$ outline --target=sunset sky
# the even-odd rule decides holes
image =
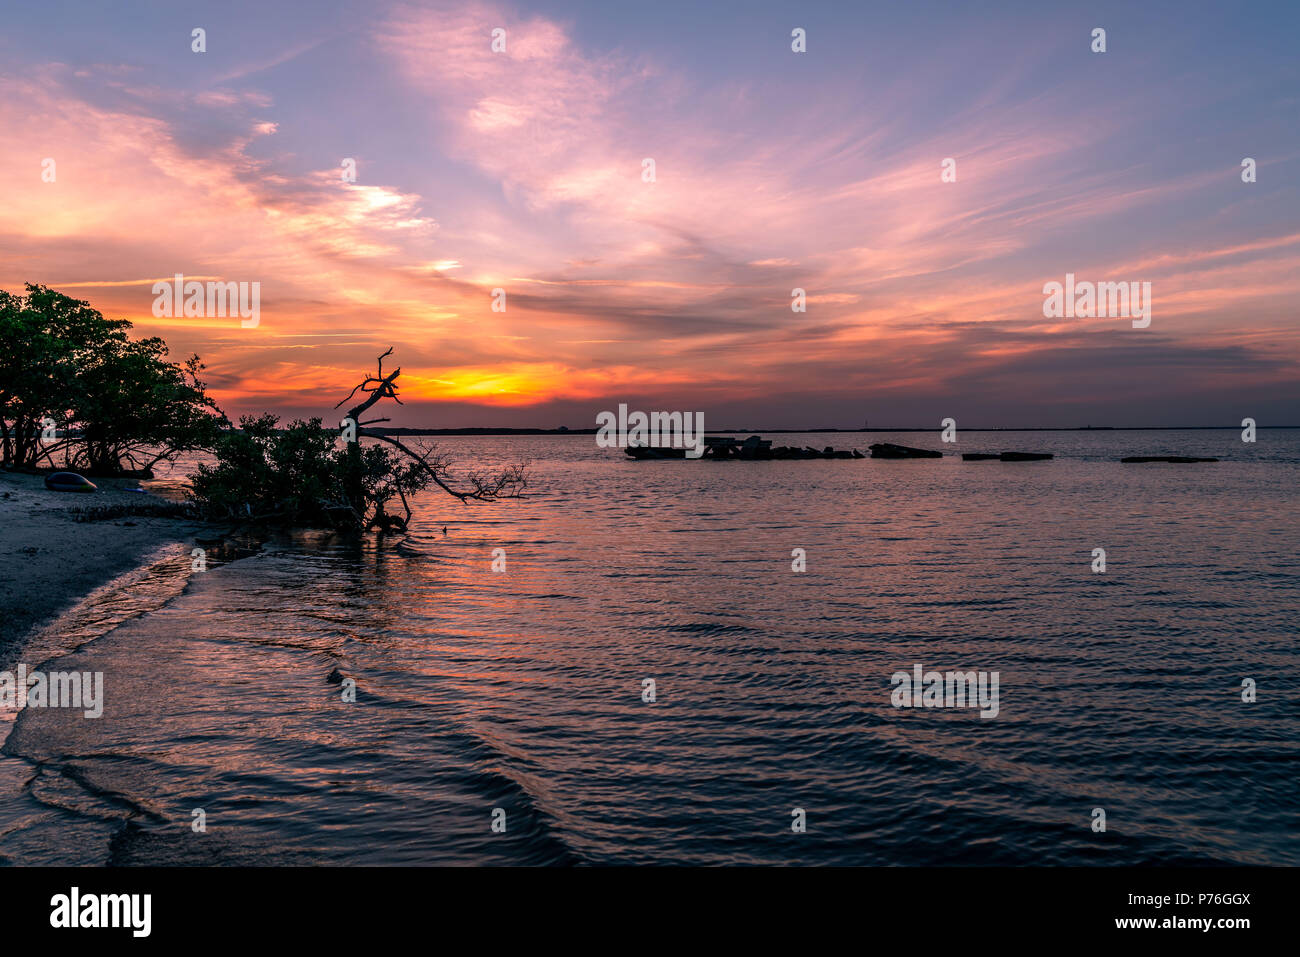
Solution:
[[[395,425],[592,427],[599,409],[701,409],[708,427],[931,426],[947,415],[969,426],[1300,423],[1300,4],[1286,3],[715,3],[505,2],[43,2],[6,5],[0,50],[0,289],[47,283],[207,361],[210,386],[225,411],[327,415],[382,350],[394,346],[406,407],[390,409]],[[1083,280],[1152,282],[1152,325],[1135,330],[1128,319],[1044,319],[1042,286],[1070,272]],[[260,326],[244,330],[236,318],[154,318],[152,283],[174,276],[262,283]],[[1090,52],[1092,28],[1107,29],[1107,53]],[[792,288],[807,290],[807,313],[790,311]],[[791,52],[792,28],[807,30],[807,53]],[[1256,159],[1258,182],[1242,183],[1242,158]],[[956,183],[940,182],[944,158],[956,159]],[[206,29],[206,53],[191,52],[193,28]],[[506,29],[506,53],[490,50],[495,27]],[[357,182],[343,182],[343,159],[356,159]],[[56,182],[41,181],[43,159],[56,160]],[[506,312],[491,311],[495,287],[506,289]],[[642,182],[642,159],[655,160],[656,182]]]

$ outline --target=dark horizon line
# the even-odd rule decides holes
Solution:
[[[594,435],[600,433],[598,428],[549,428],[472,427],[443,429],[404,427],[372,428],[366,431],[388,435]],[[990,427],[986,428],[962,427],[959,432],[1039,432],[1062,431],[1176,431],[1199,430],[1240,430],[1242,426],[1093,426],[1071,427]],[[925,433],[943,430],[935,427],[921,428],[863,428],[851,429],[827,427],[803,429],[778,428],[766,429],[708,429],[705,433],[714,435],[737,434],[898,433]],[[1300,425],[1259,425],[1256,430],[1273,429],[1298,429]]]

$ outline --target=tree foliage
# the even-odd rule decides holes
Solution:
[[[215,465],[200,465],[191,480],[193,497],[209,517],[264,520],[299,527],[388,527],[383,506],[392,499],[410,495],[428,486],[432,480],[414,465],[402,462],[397,455],[375,445],[360,450],[358,497],[350,499],[345,492],[353,469],[347,448],[339,445],[337,433],[323,429],[321,419],[297,420],[280,429],[278,417],[266,414],[241,418],[239,430],[226,433],[217,443]]]
[[[281,429],[276,416],[243,417],[239,430],[224,435],[216,445],[216,465],[200,467],[192,479],[193,497],[203,511],[213,517],[250,519],[300,527],[328,527],[357,530],[405,530],[412,515],[408,497],[433,485],[462,501],[486,501],[519,495],[528,483],[524,463],[493,473],[470,472],[454,478],[450,458],[438,452],[436,445],[415,449],[385,434],[362,428],[385,419],[361,420],[362,414],[383,398],[398,400],[396,382],[401,369],[385,374],[382,361],[392,349],[379,358],[377,375],[365,378],[340,405],[362,392],[364,398],[348,412],[343,433],[325,430],[319,418],[295,421]],[[401,502],[403,516],[389,510],[394,501]]]
[[[275,415],[245,416],[234,430],[207,393],[198,356],[172,363],[161,338],[131,339],[129,321],[106,319],[88,304],[43,286],[27,284],[25,295],[0,293],[0,437],[6,467],[64,467],[99,475],[145,471],[158,461],[193,449],[214,451],[215,464],[201,465],[192,477],[192,498],[210,517],[268,520],[288,525],[364,529],[404,529],[411,518],[409,496],[433,485],[464,502],[518,496],[527,483],[523,464],[490,474],[475,471],[453,478],[451,460],[432,447],[412,447],[392,437],[363,428],[387,419],[362,420],[362,415],[383,398],[398,401],[398,369],[385,374],[381,355],[376,375],[366,377],[343,402],[363,396],[348,412],[349,427],[342,435],[325,429],[319,417],[282,426]],[[388,511],[393,501],[400,501],[404,515]]]
[[[9,467],[69,467],[100,475],[148,469],[158,461],[188,450],[212,448],[226,421],[199,377],[203,366],[196,355],[177,363],[168,360],[168,348],[161,338],[130,339],[130,322],[106,319],[88,303],[39,285],[27,284],[25,296],[0,291],[0,427],[0,455]]]

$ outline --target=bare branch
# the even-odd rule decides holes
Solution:
[[[486,501],[519,496],[527,485],[526,464],[515,465],[493,475],[474,471],[452,478],[450,458],[436,452],[436,444],[428,449],[414,448],[391,436],[361,427],[391,421],[386,417],[363,419],[363,414],[383,399],[391,399],[399,404],[397,381],[401,372],[400,367],[385,374],[384,360],[394,353],[391,347],[377,357],[375,374],[365,376],[335,408],[355,401],[358,395],[364,397],[345,413],[358,426],[347,446],[342,482],[342,496],[363,528],[378,528],[384,531],[405,530],[412,515],[408,493],[433,484],[462,502]],[[364,456],[360,440],[363,436],[399,449],[407,461],[392,461],[381,466],[369,464],[372,460]],[[394,497],[401,498],[406,518],[385,513],[384,504]],[[369,470],[374,468],[387,469],[384,473]],[[363,516],[373,510],[368,521]]]
[[[466,478],[470,486],[468,490],[458,490],[447,483],[450,461],[440,456],[431,460],[428,453],[421,454],[391,436],[370,432],[362,432],[358,435],[385,442],[397,448],[404,453],[426,472],[435,484],[463,502],[473,500],[488,501],[500,498],[519,497],[527,483],[526,465],[512,466],[493,476],[486,476],[479,473],[470,473]]]
[[[352,399],[358,390],[368,395],[366,400],[349,410],[348,416],[355,421],[359,421],[361,414],[383,398],[393,398],[398,404],[402,404],[397,397],[395,382],[400,375],[400,367],[387,376],[383,376],[382,363],[384,358],[393,352],[391,347],[378,358],[378,377],[368,377],[351,391],[348,396],[334,407],[336,409]]]

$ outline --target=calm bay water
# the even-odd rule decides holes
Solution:
[[[962,434],[957,452],[1031,448],[1058,454],[1044,463],[933,461],[631,462],[582,436],[441,439],[461,463],[534,462],[528,498],[472,507],[429,493],[408,537],[357,542],[322,533],[277,536],[247,557],[189,576],[189,546],[167,550],[129,586],[106,593],[38,639],[24,660],[65,652],[57,667],[106,673],[105,717],[31,709],[18,716],[0,767],[0,829],[5,859],[29,863],[305,863],[1298,864],[1300,524],[1300,431],[1263,431],[1253,447],[1233,431]],[[1000,672],[1000,714],[982,721],[976,709],[894,709],[889,676],[919,663],[928,669]],[[932,434],[776,436],[777,444],[859,446],[881,440],[952,450]],[[1122,454],[1218,455],[1225,461],[1199,465],[1120,465]],[[345,703],[326,677],[336,667],[357,680],[357,703]],[[791,832],[792,808],[807,812],[808,833]],[[1093,548],[1107,550],[1106,574],[1091,572]],[[1258,682],[1258,701],[1241,701],[1242,678]],[[207,813],[207,834],[190,831],[193,809]],[[491,832],[492,808],[506,811],[506,833]],[[807,572],[790,570],[794,548],[806,550]],[[492,572],[493,548],[505,548],[506,572]],[[1106,833],[1090,828],[1096,807],[1107,811]],[[655,679],[657,701],[642,701],[644,678]]]

